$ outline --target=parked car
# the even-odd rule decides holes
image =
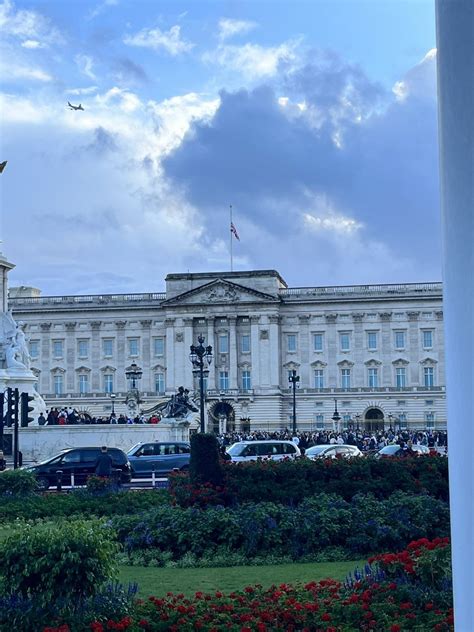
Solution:
[[[101,447],[82,447],[63,450],[60,454],[33,466],[26,466],[25,469],[34,473],[37,479],[40,489],[46,490],[51,486],[57,484],[57,471],[62,470],[62,485],[71,485],[71,474],[74,473],[74,483],[78,485],[82,485],[86,483],[89,476],[94,475],[97,459],[101,451]],[[131,470],[130,463],[125,453],[121,450],[117,448],[108,448],[108,454],[112,457],[113,470],[120,472],[120,483],[128,483],[131,481]]]
[[[133,477],[148,476],[154,471],[159,475],[167,474],[175,469],[186,470],[189,468],[190,455],[190,444],[186,442],[155,442],[151,443],[139,443],[130,449],[127,454],[131,465]]]
[[[261,440],[259,441],[244,441],[235,443],[227,449],[227,453],[233,462],[250,461],[260,458],[265,458],[275,460],[280,460],[286,458],[294,458],[301,455],[301,452],[296,444],[288,440]]]
[[[360,457],[364,455],[357,446],[349,445],[326,444],[324,445],[318,445],[305,449],[305,456],[311,459],[315,460],[319,458],[345,458]]]
[[[419,445],[415,445],[417,444],[411,446],[411,451],[406,447],[402,447],[397,444],[392,444],[386,446],[378,451],[375,455],[375,458],[401,458],[413,456],[427,455],[430,451],[427,446]]]

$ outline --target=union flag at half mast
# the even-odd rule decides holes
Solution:
[[[231,221],[230,225],[230,229],[231,233],[235,236],[236,239],[240,241],[240,237],[239,236],[236,228],[232,221]]]

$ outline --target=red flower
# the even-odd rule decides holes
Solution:
[[[400,632],[401,628],[401,626],[397,624],[393,624],[390,628],[390,632]]]
[[[326,613],[323,613],[321,617],[322,621],[328,622],[326,621],[331,621],[332,617],[331,616],[329,613],[325,612]]]

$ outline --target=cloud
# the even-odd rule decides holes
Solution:
[[[275,76],[279,70],[282,64],[287,64],[293,62],[297,59],[297,50],[300,44],[300,40],[292,40],[274,47],[265,47],[258,44],[247,43],[241,46],[224,44],[219,45],[215,50],[206,52],[203,56],[203,62],[217,65],[229,71],[238,73],[243,77],[251,81]]]
[[[38,41],[29,39],[22,42],[21,46],[24,48],[31,49],[36,49],[45,48],[46,46],[45,44]]]
[[[103,13],[106,9],[112,6],[116,6],[119,4],[118,0],[104,0],[99,4],[88,14],[87,19],[91,20],[97,17]]]
[[[175,25],[168,31],[161,31],[159,27],[151,28],[145,28],[134,35],[126,35],[123,40],[125,44],[132,46],[148,48],[157,51],[163,50],[172,56],[176,56],[189,51],[193,48],[194,44],[182,39],[181,38],[181,26]]]
[[[411,87],[403,102],[370,80],[360,68],[344,61],[334,54],[311,51],[303,62],[279,70],[272,80],[272,85],[234,92],[222,92],[219,106],[211,120],[196,122],[176,149],[163,160],[164,174],[207,219],[206,228],[212,239],[222,238],[222,222],[214,222],[232,202],[240,232],[246,235],[245,245],[239,242],[237,250],[245,248],[251,268],[285,266],[296,284],[314,283],[314,265],[323,270],[328,283],[439,279],[440,248],[438,206],[436,102],[425,92],[435,74],[431,57],[423,65],[423,83],[418,71],[409,71],[404,79]],[[300,263],[305,261],[311,263],[307,269]]]
[[[36,11],[23,9],[17,10],[12,0],[4,0],[0,7],[0,31],[5,39],[7,37],[29,41],[36,41],[43,46],[54,44],[63,44],[64,38],[58,29],[52,25],[51,21]]]
[[[65,94],[78,95],[85,95],[92,94],[96,92],[97,92],[98,88],[97,86],[87,86],[89,87],[67,89]]]
[[[219,39],[223,41],[230,38],[240,34],[244,34],[256,28],[257,24],[253,21],[241,20],[226,18],[221,18],[218,25],[219,29]]]
[[[18,62],[11,58],[7,60],[4,56],[0,61],[0,74],[3,81],[21,81],[49,82],[54,79],[50,74],[41,68],[18,61]]]
[[[113,63],[116,79],[122,82],[143,83],[148,81],[148,77],[143,67],[130,59],[126,57],[121,57],[123,58],[116,59]]]
[[[437,87],[436,80],[436,49],[431,49],[420,62],[407,72],[403,79],[395,83],[392,90],[398,101],[405,101],[409,96],[423,99],[436,100],[436,91]]]
[[[94,63],[92,57],[84,54],[77,54],[74,59],[79,70],[83,74],[92,80],[96,80],[97,78],[93,71],[93,67]]]

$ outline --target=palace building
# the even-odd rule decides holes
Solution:
[[[258,429],[273,430],[292,426],[293,393],[289,378],[294,369],[300,378],[296,395],[296,416],[299,430],[332,429],[335,399],[341,419],[338,427],[446,429],[442,283],[424,283],[322,287],[289,287],[276,270],[168,274],[165,293],[109,294],[78,296],[41,296],[39,289],[23,287],[10,288],[9,305],[15,320],[26,323],[32,369],[38,378],[38,389],[49,407],[69,406],[98,417],[109,416],[114,404],[116,413],[124,412],[128,386],[124,370],[134,361],[143,372],[139,385],[142,410],[146,411],[170,397],[180,385],[198,393],[199,383],[188,355],[200,335],[213,347],[213,358],[205,380],[207,429]]]

